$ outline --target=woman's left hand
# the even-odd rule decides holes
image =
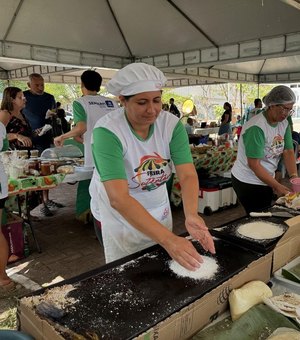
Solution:
[[[200,243],[205,250],[210,252],[215,255],[215,248],[213,239],[207,228],[203,219],[198,215],[191,215],[187,217],[186,218],[185,225],[187,230],[192,237],[200,242]]]
[[[30,138],[22,135],[21,134],[17,134],[17,139],[22,145],[26,147],[30,147],[32,146],[32,142]]]

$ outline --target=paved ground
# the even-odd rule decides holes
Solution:
[[[103,250],[95,236],[92,224],[85,225],[75,219],[75,207],[76,185],[62,184],[50,192],[50,198],[65,204],[65,208],[57,209],[53,217],[41,217],[39,213],[39,208],[33,210],[32,214],[40,218],[33,222],[37,238],[43,252],[38,253],[32,241],[30,242],[31,254],[26,258],[13,264],[9,265],[8,273],[14,280],[23,284],[14,293],[7,297],[0,296],[0,329],[7,326],[7,320],[15,311],[16,297],[37,289],[41,286],[46,286],[56,282],[76,276],[80,274],[96,268],[104,264],[104,259]],[[236,219],[244,214],[244,210],[239,206],[214,213],[210,216],[204,216],[206,222],[209,227],[215,227],[232,220]],[[184,232],[184,220],[182,208],[173,208],[174,229],[177,234]],[[15,328],[13,324],[11,328]]]

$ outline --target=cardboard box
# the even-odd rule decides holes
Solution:
[[[40,319],[34,311],[29,308],[25,305],[23,303],[19,302],[17,311],[18,315],[18,321],[20,330],[32,336],[36,340],[65,340],[47,321]]]
[[[286,220],[285,223],[290,227],[287,231],[277,244],[273,252],[273,258],[272,273],[273,273],[282,267],[295,258],[300,255],[300,215]]]
[[[284,265],[292,259],[300,255],[300,216],[285,221],[289,226],[288,230],[277,245],[273,251],[253,262],[245,269],[228,280],[202,297],[158,324],[136,338],[136,340],[152,340],[156,339],[169,340],[177,340],[188,339],[204,327],[216,319],[221,314],[228,309],[228,297],[231,290],[237,288],[250,281],[255,280],[260,280],[266,283],[269,281],[272,273]],[[61,340],[63,339],[48,322],[40,319],[34,312],[19,301],[18,311],[20,330],[24,331],[34,336],[36,340]]]
[[[189,338],[205,326],[213,321],[228,308],[228,297],[231,290],[237,288],[250,281],[257,280],[268,282],[270,278],[272,262],[272,252],[251,263],[248,267],[196,301],[183,309],[177,313],[175,313],[165,320],[161,322],[136,338],[138,340],[152,340],[156,339],[169,340],[181,340]]]
[[[245,269],[199,299],[163,321],[139,336],[135,339],[142,340],[160,339],[177,340],[187,339],[207,324],[211,322],[215,319],[228,308],[228,296],[231,290],[238,287],[251,280],[261,280],[267,283],[270,278],[272,262],[272,254],[270,253],[253,262]],[[41,319],[29,308],[19,301],[18,310],[19,329],[31,335],[37,340],[62,340],[61,335],[46,321]]]
[[[273,251],[258,260],[253,262],[244,270],[230,279],[195,302],[157,325],[146,333],[139,336],[137,340],[153,340],[151,339],[175,340],[188,339],[205,326],[213,321],[228,308],[228,297],[229,293],[232,289],[241,287],[244,284],[252,280],[260,280],[267,283],[269,281],[271,274],[293,259],[300,255],[300,215],[285,221],[288,224],[289,228],[285,234],[278,243]]]

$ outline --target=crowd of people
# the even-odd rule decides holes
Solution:
[[[82,97],[73,102],[74,126],[70,129],[64,122],[64,111],[51,94],[44,92],[44,78],[38,74],[29,75],[28,90],[23,92],[19,88],[9,87],[5,89],[0,112],[0,145],[3,151],[8,148],[30,150],[35,147],[40,152],[54,145],[60,147],[72,139],[83,144],[85,166],[94,169],[91,181],[85,184],[85,201],[92,211],[96,234],[103,247],[107,263],[118,259],[155,244],[160,244],[174,260],[189,270],[195,270],[200,267],[203,260],[190,241],[173,233],[170,202],[166,185],[175,171],[180,183],[186,229],[192,237],[200,242],[205,250],[215,254],[214,242],[203,219],[198,215],[198,201],[199,183],[189,144],[189,135],[192,131],[193,119],[189,117],[185,126],[180,119],[180,112],[172,99],[162,108],[162,89],[167,81],[164,74],[156,67],[142,63],[132,63],[119,70],[106,86],[107,91],[119,99],[120,106],[114,100],[98,95],[102,81],[101,75],[93,70],[84,71],[81,77]],[[274,174],[282,155],[289,177],[298,177],[293,148],[292,133],[288,120],[293,111],[295,96],[292,90],[285,86],[276,86],[265,96],[262,103],[256,100],[257,108],[243,121],[240,116],[234,128],[239,137],[237,159],[232,170],[232,183],[239,199],[247,213],[268,208],[271,204],[274,190],[278,195],[286,195],[291,190],[275,180]],[[0,230],[0,287],[10,288],[13,284],[6,274],[8,250],[4,236]],[[232,134],[232,106],[226,101],[218,135]],[[0,161],[0,216],[7,196],[7,177]],[[42,211],[46,217],[52,214],[51,208],[63,206],[49,199],[49,191],[43,191]],[[41,135],[41,131],[46,124],[57,123],[60,119],[60,132],[56,134],[52,129]]]

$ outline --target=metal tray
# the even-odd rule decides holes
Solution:
[[[169,268],[170,257],[161,247],[155,246],[143,251],[104,266],[98,269],[52,286],[58,286],[71,283],[77,288],[68,294],[79,301],[71,307],[66,315],[56,322],[70,330],[84,336],[88,333],[96,334],[103,339],[131,339],[146,331],[169,316],[198,299],[245,268],[252,262],[258,259],[261,255],[225,241],[217,239],[215,243],[217,253],[216,258],[219,265],[219,272],[210,280],[196,280],[177,277]],[[201,254],[206,254],[198,242],[194,242],[195,246]],[[37,295],[43,293],[45,288],[30,295]],[[62,335],[67,338],[66,334]]]
[[[219,228],[210,229],[210,233],[214,236],[228,241],[250,250],[265,254],[269,252],[274,249],[277,243],[287,230],[288,226],[284,222],[282,218],[276,217],[258,218],[248,217],[244,217],[228,224],[220,226]],[[256,221],[270,222],[277,224],[284,229],[284,233],[280,236],[275,238],[264,240],[256,240],[239,235],[237,232],[238,227],[244,224],[249,223],[255,222]]]

